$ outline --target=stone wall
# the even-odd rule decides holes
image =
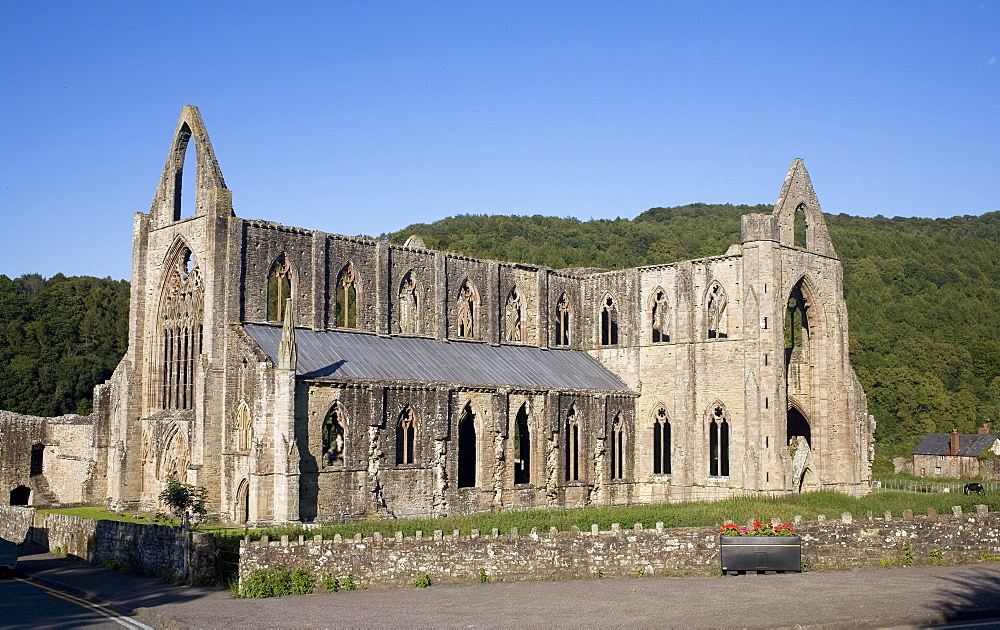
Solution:
[[[199,532],[185,532],[179,527],[140,524],[116,521],[90,519],[60,514],[39,514],[34,509],[10,506],[0,506],[0,537],[20,543],[33,543],[59,555],[76,557],[91,563],[117,567],[131,573],[154,575],[170,579],[183,579],[186,574],[192,583],[208,583],[216,578],[216,548],[213,535]]]
[[[482,534],[474,530],[470,536],[435,531],[430,535],[384,537],[376,533],[373,537],[325,540],[318,536],[313,539],[242,541],[240,559],[241,581],[254,571],[273,568],[306,569],[318,580],[324,575],[340,578],[350,577],[367,588],[408,586],[425,573],[433,583],[474,583],[481,579],[513,581],[555,578],[622,577],[707,574],[719,571],[719,533],[715,527],[642,529],[641,524],[626,530],[615,524],[610,531],[599,531],[596,524],[588,531],[519,532]],[[900,517],[888,514],[857,519],[846,513],[839,519],[796,523],[801,538],[803,559],[810,569],[872,567],[892,563],[962,563],[979,561],[981,553],[1000,555],[1000,514],[980,505],[974,514],[965,514],[956,506],[952,514],[915,516],[908,510]]]
[[[0,537],[13,542],[20,544],[24,542],[28,542],[28,537],[32,528],[35,511],[33,508],[27,507],[0,505]]]

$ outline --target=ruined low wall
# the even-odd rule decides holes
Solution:
[[[625,577],[714,573],[719,570],[719,532],[715,527],[642,529],[641,525],[626,530],[614,525],[610,531],[598,531],[596,524],[589,531],[543,532],[497,534],[445,535],[438,530],[431,536],[387,537],[316,539],[242,541],[240,557],[240,579],[245,580],[253,571],[276,568],[308,570],[318,580],[325,576],[340,578],[350,577],[367,588],[408,586],[425,573],[433,583],[473,583],[482,579],[512,581],[552,578]],[[975,514],[964,514],[956,507],[952,514],[915,516],[909,510],[900,517],[889,515],[856,519],[847,513],[839,520],[798,521],[796,528],[802,538],[802,557],[810,568],[872,567],[892,563],[958,563],[979,561],[981,552],[1000,556],[1000,513],[989,513],[985,506],[978,506]]]
[[[106,520],[97,520],[59,514],[40,514],[31,508],[0,506],[0,535],[10,540],[37,544],[56,554],[76,557],[91,563],[117,567],[129,572],[154,575],[170,579],[185,579],[198,583],[208,583],[216,577],[216,548],[212,535],[198,532],[185,532],[179,527],[140,524]]]
[[[19,544],[26,542],[32,527],[35,512],[34,508],[17,506],[0,505],[0,537]]]

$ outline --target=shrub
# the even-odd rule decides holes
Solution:
[[[262,571],[253,571],[244,582],[239,593],[241,597],[252,598],[280,597],[293,594],[308,594],[314,591],[314,581],[311,572],[300,569],[290,572],[282,568]]]
[[[413,586],[420,588],[425,588],[431,585],[431,582],[428,575],[424,573],[413,581]]]

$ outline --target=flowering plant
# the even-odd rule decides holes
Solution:
[[[775,524],[758,520],[753,522],[752,526],[746,527],[739,527],[733,524],[727,524],[720,529],[723,536],[791,536],[795,535],[795,530],[789,523]]]

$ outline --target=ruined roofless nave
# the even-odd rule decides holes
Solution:
[[[109,381],[95,389],[95,413],[88,417],[31,418],[3,412],[0,423],[7,442],[0,479],[19,503],[105,503],[125,509],[154,508],[168,475],[209,489],[210,511],[224,521],[255,524],[337,520],[366,516],[432,516],[489,510],[717,499],[745,493],[776,494],[830,488],[857,495],[868,491],[874,424],[848,357],[848,326],[841,267],[802,160],[792,162],[772,213],[742,216],[742,242],[714,257],[617,271],[557,270],[528,264],[486,260],[426,249],[417,237],[402,246],[237,217],[199,111],[183,108],[151,209],[135,215],[128,351]],[[196,172],[195,208],[182,208],[180,185],[186,155]]]

